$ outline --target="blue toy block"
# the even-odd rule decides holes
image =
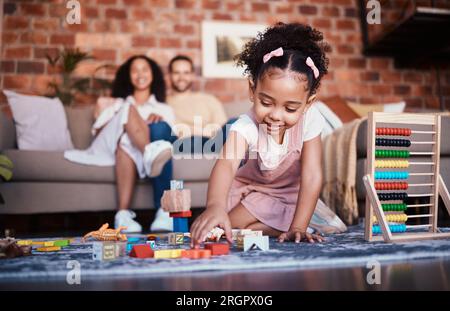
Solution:
[[[181,232],[186,233],[184,232],[189,232],[188,223],[188,218],[180,218],[176,217],[178,218],[173,218],[173,231],[176,232]]]

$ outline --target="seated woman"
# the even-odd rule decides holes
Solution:
[[[140,224],[133,220],[135,213],[129,210],[137,174],[142,178],[149,177],[153,179],[154,197],[154,206],[158,209],[151,230],[172,230],[172,221],[168,214],[159,208],[163,191],[170,188],[170,181],[172,177],[172,144],[177,138],[171,135],[174,118],[173,110],[165,103],[166,89],[162,71],[155,61],[142,55],[132,57],[119,67],[112,88],[112,98],[103,97],[98,99],[94,115],[96,120],[93,126],[93,133],[96,137],[89,148],[85,150],[74,150],[66,151],[64,155],[66,159],[74,162],[91,165],[106,166],[115,165],[116,181],[118,193],[119,210],[115,217],[115,227],[126,226],[128,232],[139,232],[143,229]]]

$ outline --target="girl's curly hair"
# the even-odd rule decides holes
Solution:
[[[139,59],[143,59],[148,62],[153,76],[152,81],[150,85],[150,92],[155,95],[158,102],[164,103],[166,99],[166,87],[164,78],[163,73],[159,65],[152,59],[144,55],[136,55],[131,57],[123,64],[117,70],[115,78],[112,85],[112,97],[119,98],[125,98],[130,95],[133,95],[134,91],[130,76],[131,66],[134,60]]]
[[[327,69],[329,61],[325,54],[331,51],[330,45],[323,41],[323,34],[319,31],[309,26],[298,23],[291,23],[287,24],[280,22],[268,28],[263,33],[258,33],[257,37],[246,43],[242,52],[236,56],[237,65],[245,68],[244,73],[248,75],[252,80],[255,86],[262,75],[270,68],[278,68],[284,70],[289,70],[303,74],[307,77],[308,85],[309,95],[314,95],[320,84],[320,80],[328,71]],[[284,51],[283,56],[279,57],[273,57],[267,62],[263,64],[263,56],[281,46]],[[307,57],[311,57],[319,71],[319,75],[316,80],[311,69],[306,63]]]

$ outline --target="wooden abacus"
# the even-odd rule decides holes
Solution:
[[[443,233],[437,228],[438,212],[438,195],[442,197],[446,208],[450,215],[450,195],[439,173],[440,141],[440,135],[441,119],[439,115],[430,114],[385,113],[371,112],[368,119],[367,138],[367,153],[366,174],[363,178],[366,194],[365,227],[365,240],[370,241],[401,242],[407,241],[440,238],[450,238],[450,232]],[[408,198],[425,198],[428,202],[424,204],[407,204]],[[407,219],[424,220],[421,224],[406,225]],[[398,148],[408,148],[412,146],[421,146],[422,151],[412,151]],[[408,212],[416,209],[424,209],[428,212],[412,214]],[[420,167],[420,172],[410,172],[404,169]],[[419,160],[411,161],[405,159],[415,155]],[[431,158],[425,162],[419,159],[424,157]],[[421,182],[410,182],[411,179],[419,179]],[[420,140],[415,140],[416,136],[426,137]],[[408,193],[412,190],[419,191],[419,193]],[[391,192],[396,190],[403,190],[403,192]],[[390,201],[382,205],[381,201]],[[376,149],[380,147],[386,147],[383,149]],[[410,139],[404,139],[405,135]],[[409,183],[404,181],[409,179]],[[381,193],[376,191],[385,191]]]

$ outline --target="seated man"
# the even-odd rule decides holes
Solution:
[[[190,152],[202,152],[206,142],[217,135],[221,136],[219,140],[221,143],[225,138],[226,134],[224,129],[220,128],[228,123],[225,111],[220,101],[213,95],[200,92],[196,92],[192,91],[192,87],[195,76],[193,62],[189,57],[182,55],[178,55],[171,60],[169,64],[169,73],[172,89],[172,95],[168,98],[167,103],[173,108],[175,115],[177,127],[176,135],[181,139],[180,143],[182,148],[190,145]],[[214,143],[211,147],[211,152],[215,151]],[[185,152],[187,150],[175,150]]]

